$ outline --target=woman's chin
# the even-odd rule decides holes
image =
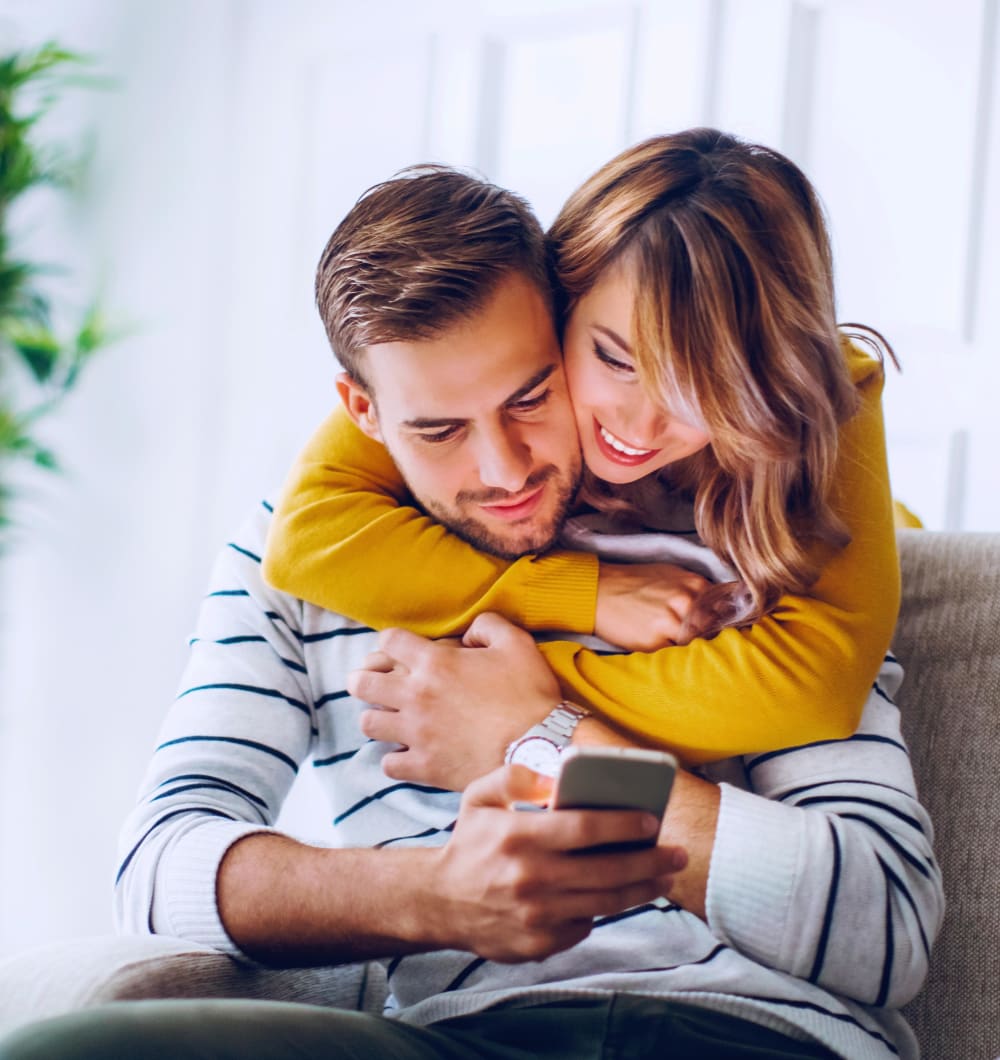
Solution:
[[[650,466],[631,466],[621,465],[603,458],[591,460],[585,458],[585,463],[589,472],[596,478],[611,485],[627,485],[644,479],[660,470],[660,465]]]

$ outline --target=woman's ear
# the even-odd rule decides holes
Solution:
[[[340,373],[336,380],[336,386],[343,404],[349,415],[362,432],[377,441],[384,443],[378,423],[375,403],[366,390],[347,373]]]

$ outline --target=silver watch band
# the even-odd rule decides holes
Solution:
[[[536,728],[540,730],[538,735],[545,735],[554,740],[560,748],[568,745],[577,726],[584,717],[588,716],[589,711],[566,701],[561,701]]]
[[[540,738],[549,742],[560,752],[570,744],[574,731],[581,720],[589,715],[591,711],[566,701],[561,701],[541,722],[533,726],[521,737],[511,742],[506,749],[505,762],[510,763],[515,750],[527,741]]]

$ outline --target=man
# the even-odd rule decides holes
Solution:
[[[912,1054],[912,1041],[893,1010],[919,986],[940,913],[940,884],[890,696],[900,675],[890,659],[856,738],[720,765],[724,786],[684,773],[679,778],[665,829],[673,844],[625,853],[592,852],[587,848],[649,837],[656,823],[629,812],[518,813],[514,803],[545,801],[550,782],[518,766],[486,772],[459,795],[426,782],[441,766],[432,752],[405,783],[389,781],[381,766],[396,747],[361,732],[409,717],[407,704],[433,708],[434,697],[502,692],[569,712],[577,739],[615,743],[615,732],[558,704],[558,691],[528,637],[493,615],[477,620],[466,639],[483,647],[436,644],[396,631],[378,642],[374,631],[268,588],[259,568],[271,513],[265,503],[220,557],[202,611],[181,693],[168,716],[136,809],[126,826],[115,904],[124,930],[178,935],[265,963],[291,965],[389,958],[388,1018],[298,1006],[199,1005],[119,1007],[30,1029],[0,1047],[1,1058],[128,1055],[466,1057],[686,1056],[883,1057]],[[323,255],[320,280],[395,287],[395,297],[371,299],[354,320],[362,356],[340,392],[354,420],[385,444],[425,511],[494,551],[514,556],[552,544],[573,494],[579,465],[553,324],[538,224],[517,197],[461,174],[431,169],[374,188],[345,219]],[[276,831],[273,823],[300,765],[310,757],[330,803],[337,848],[308,846]],[[368,709],[348,688],[399,707],[393,719]],[[419,688],[407,699],[385,687],[420,672]],[[453,732],[454,746],[470,752],[476,733]],[[421,762],[419,738],[406,754]]]

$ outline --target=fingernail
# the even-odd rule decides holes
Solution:
[[[644,814],[642,821],[642,829],[644,834],[651,835],[658,833],[660,826],[660,822],[653,814]]]

